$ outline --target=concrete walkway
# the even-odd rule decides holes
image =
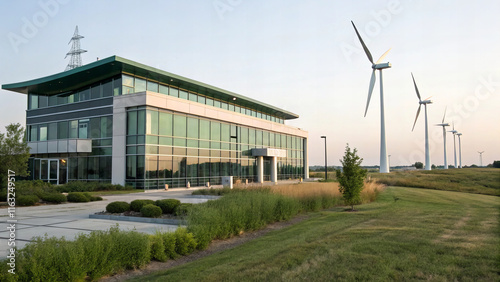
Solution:
[[[89,215],[97,212],[104,211],[107,204],[114,201],[123,201],[130,202],[136,199],[149,199],[154,200],[172,198],[178,199],[183,203],[199,203],[204,202],[213,197],[191,196],[192,191],[198,188],[185,189],[181,188],[166,191],[159,191],[105,196],[103,201],[84,203],[68,203],[56,205],[47,205],[28,207],[16,207],[15,212],[15,218],[9,218],[7,208],[0,208],[0,261],[7,257],[7,251],[12,247],[8,245],[10,233],[8,229],[11,223],[6,220],[13,219],[18,220],[15,224],[15,243],[18,248],[22,248],[36,236],[43,236],[46,234],[50,237],[64,237],[71,240],[79,233],[89,233],[94,230],[106,230],[119,223],[119,228],[123,230],[135,230],[146,233],[153,234],[156,230],[173,231],[179,226],[161,224],[130,222],[95,219],[90,219]]]

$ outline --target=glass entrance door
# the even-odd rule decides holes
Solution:
[[[50,159],[49,162],[49,169],[48,173],[49,177],[48,182],[50,182],[52,184],[58,184],[59,165],[59,161],[56,159]]]

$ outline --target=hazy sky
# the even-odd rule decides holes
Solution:
[[[41,0],[37,1],[0,1],[0,84],[20,82],[64,71],[69,59],[63,59],[71,47],[68,43],[77,24],[82,35],[81,47],[89,51],[81,56],[84,64],[103,58],[116,55],[244,95],[298,114],[300,118],[286,123],[309,131],[309,165],[324,165],[324,143],[320,136],[327,135],[328,165],[338,165],[347,142],[358,150],[364,165],[379,165],[380,108],[378,76],[367,117],[363,117],[371,71],[371,66],[356,37],[350,21],[355,22],[376,61],[387,49],[392,48],[385,60],[392,64],[392,68],[383,71],[388,155],[392,165],[407,165],[416,161],[424,162],[424,117],[422,112],[413,133],[411,130],[418,105],[410,73],[413,72],[422,97],[432,96],[434,103],[428,106],[430,134],[431,163],[443,165],[442,129],[433,124],[440,123],[447,106],[446,122],[455,122],[455,128],[462,133],[462,165],[480,164],[478,151],[483,151],[483,165],[500,159],[500,128],[499,124],[500,96],[500,70],[499,1],[426,1],[422,0],[356,1],[275,1],[271,0],[111,1]],[[26,96],[0,89],[0,131],[4,132],[7,124],[14,122],[25,124]],[[453,136],[448,134],[448,164],[453,164]]]

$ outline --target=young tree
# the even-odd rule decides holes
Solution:
[[[352,210],[354,210],[354,205],[361,203],[361,197],[360,195],[363,188],[365,177],[366,179],[367,171],[361,168],[361,164],[363,159],[358,156],[356,147],[352,152],[351,150],[348,144],[347,144],[344,157],[340,161],[342,165],[342,169],[336,169],[336,175],[340,186],[339,190],[343,195],[344,201],[346,204],[351,206]]]
[[[16,176],[27,176],[28,160],[30,155],[29,148],[25,139],[24,128],[18,123],[16,124],[9,124],[6,128],[6,133],[0,133],[0,184],[2,184],[1,188],[5,187],[8,171],[9,169],[15,172]]]
[[[422,162],[415,162],[414,166],[415,166],[416,169],[422,169],[424,165],[423,164]]]

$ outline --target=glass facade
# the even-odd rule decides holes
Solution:
[[[49,107],[92,100],[107,97],[129,94],[146,91],[150,91],[163,94],[212,106],[239,113],[279,123],[284,124],[284,120],[279,117],[250,109],[234,103],[219,100],[205,95],[166,84],[163,84],[157,81],[125,74],[88,86],[82,88],[78,90],[51,96],[42,95],[34,93],[30,93],[28,99],[28,110]]]
[[[186,187],[188,182],[193,186],[203,186],[207,182],[214,184],[220,184],[221,176],[231,176],[242,181],[255,182],[257,175],[256,158],[251,155],[251,148],[275,148],[287,150],[287,158],[278,158],[278,179],[296,179],[304,176],[304,138],[202,118],[150,107],[134,107],[127,110],[126,183],[137,188],[152,189],[163,188],[165,183],[172,187]],[[264,180],[270,180],[270,161],[266,160],[264,164]]]
[[[28,125],[28,138],[29,142],[42,141],[54,141],[68,139],[92,139],[92,153],[34,154],[30,160],[31,179],[35,180],[39,179],[56,184],[57,183],[61,184],[70,181],[96,181],[111,182],[112,159],[112,140],[113,120],[112,116],[102,116],[76,120],[67,120],[41,124],[36,124]]]

